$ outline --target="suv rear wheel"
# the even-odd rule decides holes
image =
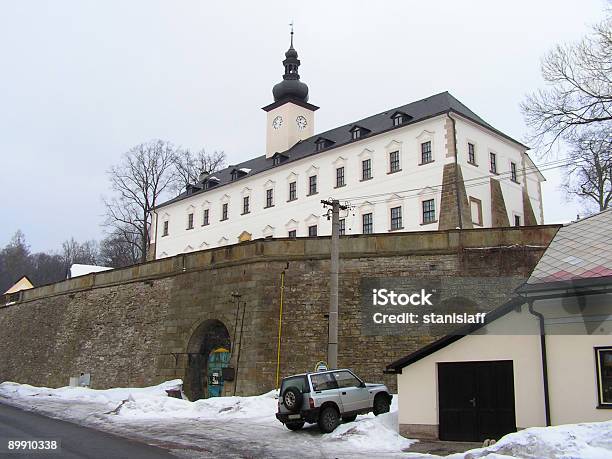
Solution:
[[[380,393],[374,398],[373,409],[373,413],[377,416],[380,414],[386,413],[390,411],[390,405],[389,398],[385,393]]]
[[[282,395],[282,399],[283,403],[287,409],[291,412],[296,412],[300,411],[302,405],[303,399],[303,395],[301,391],[295,386],[291,386],[286,389]]]
[[[318,425],[321,430],[326,433],[332,432],[338,426],[340,421],[340,417],[337,409],[331,406],[327,406],[320,412],[318,421]]]

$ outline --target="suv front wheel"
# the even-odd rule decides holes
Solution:
[[[386,413],[390,411],[390,404],[388,396],[382,393],[375,396],[373,407],[373,411],[374,415],[378,416],[380,414]]]
[[[338,426],[340,421],[340,417],[337,409],[331,406],[327,406],[320,412],[318,421],[318,425],[321,430],[326,433],[331,433]]]

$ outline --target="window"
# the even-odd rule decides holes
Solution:
[[[274,206],[273,199],[273,189],[269,189],[267,190],[266,191],[266,208],[272,207]]]
[[[426,164],[432,162],[433,160],[432,156],[431,141],[429,141],[421,143],[421,164]]]
[[[345,235],[346,226],[345,223],[345,219],[340,219],[339,222],[339,234],[340,236]]]
[[[316,237],[318,232],[318,228],[317,225],[313,225],[308,227],[308,233],[309,237]]]
[[[228,203],[224,203],[223,205],[222,203],[222,216],[221,221],[227,220],[228,218]]]
[[[490,152],[490,172],[495,173],[497,173],[496,154],[492,152]]]
[[[289,201],[292,201],[297,199],[296,182],[294,181],[289,183]]]
[[[373,214],[371,213],[367,213],[362,215],[362,233],[365,234],[372,234],[373,232]]]
[[[167,220],[163,222],[163,231],[162,236],[168,236],[169,232],[169,220],[168,222]]]
[[[348,371],[340,371],[338,372],[334,372],[334,377],[337,383],[338,388],[361,387],[362,384],[360,380]]]
[[[401,115],[396,115],[393,119],[393,124],[394,126],[398,126],[402,124],[403,122],[403,116]]]
[[[468,143],[468,163],[473,164],[471,165],[476,165],[475,150],[475,145],[472,143]]]
[[[482,211],[482,204],[480,200],[471,196],[469,198],[470,205],[471,219],[473,224],[477,226],[483,226]]]
[[[401,207],[395,207],[390,209],[391,221],[391,230],[397,230],[402,228],[402,218]]]
[[[288,237],[291,238],[296,238],[296,234],[297,234],[296,230],[290,230],[288,233]]]
[[[203,221],[202,225],[204,226],[209,225],[209,209],[204,209],[203,214]]]
[[[511,180],[517,183],[518,183],[517,176],[517,168],[516,163],[512,162],[511,163]]]
[[[356,130],[352,131],[352,139],[354,139],[355,140],[360,138],[361,136],[361,131],[358,129],[354,129]]]
[[[188,215],[187,230],[190,230],[194,228],[194,215],[193,213],[189,213]]]
[[[514,226],[517,227],[521,226],[521,217],[519,215],[515,215],[514,218]]]
[[[243,214],[248,214],[250,211],[250,198],[249,196],[245,196],[244,198],[243,196]]]
[[[432,223],[436,221],[435,206],[434,198],[429,200],[422,201],[423,223],[424,224]]]
[[[362,180],[368,180],[372,178],[371,159],[367,159],[362,161]]]
[[[309,195],[312,195],[317,194],[317,177],[316,175],[314,176],[310,176],[309,179]]]
[[[273,158],[273,166],[276,166],[280,164],[281,162],[281,157],[278,155]]]
[[[323,373],[319,374],[313,374],[309,377],[311,378],[312,387],[315,392],[333,389],[337,389],[337,384],[331,373]]]
[[[336,170],[336,187],[341,187],[345,185],[344,168],[345,167],[338,167]]]
[[[316,143],[316,151],[320,151],[324,149],[326,146],[326,142],[322,141],[320,141]]]
[[[233,170],[231,173],[231,180],[233,181],[237,179],[239,175],[237,170]]]
[[[612,347],[603,347],[601,348],[595,348],[596,355],[596,359],[599,407],[612,408]]]
[[[390,173],[392,173],[400,171],[400,162],[399,151],[394,151],[392,152],[391,152],[389,157],[390,163]]]

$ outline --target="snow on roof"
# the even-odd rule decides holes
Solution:
[[[109,267],[81,264],[73,264],[70,268],[68,278],[72,278],[96,272],[106,271],[114,268]]]

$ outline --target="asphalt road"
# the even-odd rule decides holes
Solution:
[[[141,443],[60,420],[50,418],[34,413],[25,411],[0,403],[0,457],[15,458],[61,458],[118,459],[128,458],[133,459],[145,458],[149,459],[162,459],[177,458],[166,450]],[[8,440],[59,440],[60,448],[54,452],[34,451],[23,453],[8,453]]]

